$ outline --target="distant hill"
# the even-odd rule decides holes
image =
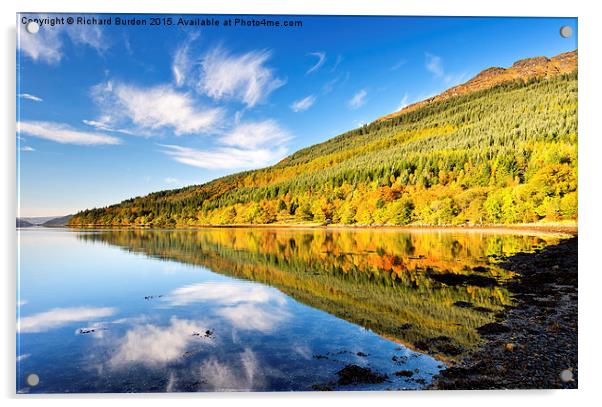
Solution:
[[[24,220],[35,225],[41,225],[46,222],[52,219],[56,218],[56,216],[46,216],[42,217],[21,217],[20,219]]]
[[[551,58],[539,57],[519,61],[509,68],[489,68],[464,84],[354,130],[296,152],[271,167],[231,175],[203,184],[136,197],[111,206],[79,212],[68,223],[73,226],[99,225],[177,227],[214,224],[313,224],[466,225],[577,221],[577,50]]]
[[[62,227],[67,226],[70,220],[72,219],[73,215],[66,215],[66,216],[54,218],[47,221],[42,224],[42,226],[47,227]]]
[[[27,227],[31,227],[35,226],[34,224],[24,219],[20,218],[16,218],[16,227],[21,228]]]
[[[547,58],[542,56],[538,57],[523,59],[516,62],[509,68],[493,67],[485,69],[473,78],[462,84],[451,88],[438,95],[407,106],[399,111],[380,118],[379,120],[386,120],[435,102],[462,95],[491,88],[498,85],[514,81],[521,81],[526,82],[535,78],[548,78],[556,76],[560,74],[574,72],[577,68],[577,50],[564,53],[551,58]]]

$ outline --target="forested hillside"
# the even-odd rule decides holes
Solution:
[[[70,220],[72,226],[107,225],[145,225],[166,227],[214,224],[321,224],[468,225],[571,221],[577,220],[577,76],[575,51],[573,72],[539,75],[517,76],[488,88],[435,100],[384,120],[379,120],[316,145],[300,150],[272,167],[230,175],[205,184],[155,193],[127,200],[109,207],[82,211]]]

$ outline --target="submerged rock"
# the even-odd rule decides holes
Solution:
[[[414,374],[414,372],[410,370],[401,370],[394,373],[394,374],[399,377],[412,377]]]
[[[354,364],[346,366],[336,373],[339,377],[338,384],[341,385],[373,384],[381,383],[387,380],[387,376],[374,372],[368,368],[364,368]]]

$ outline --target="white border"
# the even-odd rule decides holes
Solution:
[[[197,1],[174,0],[151,4],[148,0],[115,1],[87,0],[76,1],[6,0],[1,3],[2,39],[2,84],[1,113],[5,131],[2,135],[2,209],[0,246],[3,260],[2,337],[3,362],[0,379],[2,397],[10,404],[40,402],[51,406],[76,405],[97,406],[124,400],[130,403],[142,403],[152,407],[174,402],[193,405],[208,404],[282,406],[328,405],[343,403],[350,406],[361,406],[373,401],[381,405],[425,405],[464,406],[471,404],[506,407],[510,404],[541,403],[551,406],[590,404],[600,392],[601,361],[598,343],[601,338],[599,289],[602,271],[598,264],[600,220],[602,189],[599,181],[602,137],[600,113],[602,62],[600,56],[601,16],[595,11],[595,1],[541,1],[507,0],[500,2],[461,0],[364,0],[329,0]],[[573,16],[579,18],[579,179],[580,194],[579,317],[579,390],[569,391],[423,392],[374,393],[252,393],[156,395],[152,396],[141,395],[27,396],[15,396],[15,270],[16,246],[15,217],[16,213],[15,126],[15,26],[17,11],[42,12],[106,12],[266,14],[432,15],[477,16]]]

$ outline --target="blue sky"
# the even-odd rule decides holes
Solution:
[[[270,165],[298,149],[320,142],[467,80],[485,68],[496,66],[508,67],[518,59],[540,55],[551,56],[577,48],[577,20],[572,18],[494,18],[267,16],[272,20],[302,21],[302,27],[229,27],[151,26],[43,25],[37,34],[29,34],[18,20],[17,73],[17,142],[21,216],[61,215],[92,207],[102,206],[154,191],[201,183],[233,172]],[[568,39],[559,36],[559,28],[565,24],[573,27],[574,36]],[[46,16],[24,14],[19,17],[38,18]],[[220,21],[236,16],[212,16]]]

